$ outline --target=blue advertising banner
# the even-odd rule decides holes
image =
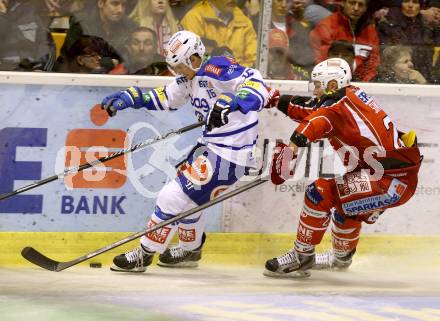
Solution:
[[[148,112],[144,110],[120,111],[116,117],[110,118],[97,104],[108,94],[121,89],[108,87],[37,85],[4,85],[0,86],[1,111],[0,118],[0,194],[6,193],[36,181],[61,172],[67,167],[77,166],[140,142],[196,122],[192,109],[187,105],[175,112]],[[154,208],[156,196],[164,184],[175,176],[175,166],[193,146],[201,130],[196,129],[188,133],[173,137],[139,152],[114,159],[95,169],[89,169],[39,187],[0,202],[0,231],[135,231],[142,230]],[[208,231],[219,231],[221,226],[221,205],[209,210]]]

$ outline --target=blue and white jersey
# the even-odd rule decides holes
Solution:
[[[190,101],[199,120],[206,120],[209,112],[220,95],[226,93],[235,95],[232,103],[234,111],[228,115],[229,122],[225,126],[208,131],[204,127],[202,136],[197,141],[205,145],[218,155],[238,165],[255,167],[256,163],[253,153],[258,134],[258,113],[266,104],[268,97],[268,92],[259,71],[239,65],[233,58],[219,56],[210,58],[204,62],[194,78],[188,81],[185,77],[178,77],[170,84],[144,93],[143,97],[148,110],[174,110]]]

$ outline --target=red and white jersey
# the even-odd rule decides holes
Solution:
[[[363,160],[364,152],[366,148],[373,146],[381,147],[387,151],[401,148],[402,144],[398,137],[397,130],[389,117],[376,102],[374,98],[369,96],[362,90],[354,86],[349,86],[341,90],[337,101],[328,106],[323,106],[317,109],[307,108],[303,106],[291,104],[288,109],[288,115],[292,118],[301,122],[295,131],[302,134],[307,138],[310,143],[322,138],[327,138],[335,149],[338,150],[342,147],[349,148],[356,148],[360,159]]]

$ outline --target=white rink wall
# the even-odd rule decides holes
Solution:
[[[417,133],[424,160],[420,171],[419,184],[416,194],[409,202],[400,207],[387,210],[374,225],[364,224],[363,233],[386,233],[424,235],[435,235],[440,234],[440,171],[438,166],[440,157],[440,87],[434,86],[382,84],[367,84],[355,84],[366,90],[369,95],[374,96],[379,104],[389,115],[400,131],[406,131],[414,129]],[[224,206],[224,230],[234,232],[296,232],[297,223],[302,206],[305,186],[317,177],[319,160],[319,155],[312,153],[310,163],[310,177],[296,183],[290,183],[276,187],[268,183],[258,187],[255,191],[240,195],[226,202]],[[270,110],[262,112],[260,132],[260,138],[281,138],[287,141],[297,124],[280,112]],[[271,85],[285,93],[303,95],[307,95],[307,83],[291,81],[269,81]]]
[[[359,84],[370,95],[375,96],[379,104],[386,110],[400,130],[416,129],[425,160],[422,166],[418,190],[414,198],[402,207],[388,210],[376,224],[364,227],[364,232],[371,233],[377,232],[399,234],[432,235],[440,234],[440,176],[436,165],[440,155],[438,140],[440,136],[440,87],[433,86],[374,84]],[[152,77],[19,73],[0,72],[0,100],[6,113],[2,113],[0,131],[6,127],[39,127],[39,116],[44,109],[44,103],[58,102],[63,106],[71,106],[65,110],[52,110],[53,119],[62,122],[63,117],[67,119],[62,126],[75,128],[83,107],[79,101],[87,105],[85,111],[98,102],[104,93],[132,85],[148,88],[164,85],[171,79],[164,77]],[[67,191],[62,181],[52,185],[55,190],[48,186],[35,190],[35,194],[46,194],[49,199],[45,204],[41,216],[37,215],[0,212],[0,231],[24,230],[55,231],[61,230],[82,231],[124,231],[137,230],[143,226],[146,217],[155,202],[137,196],[133,186],[125,186],[123,191]],[[308,178],[276,188],[270,182],[226,202],[210,212],[208,229],[212,231],[237,232],[268,232],[273,233],[294,232],[303,201],[304,187],[318,176],[320,157],[319,153],[312,149],[308,162]],[[81,193],[114,196],[125,195],[131,202],[123,201],[126,215],[66,215],[59,212],[58,193],[80,197]],[[265,138],[273,139],[278,138],[288,140],[296,124],[279,112],[266,110],[261,113],[260,142]],[[163,115],[147,120],[162,128],[173,129],[193,122],[192,111],[185,110],[175,116]],[[284,93],[307,95],[307,82],[269,81],[270,85],[278,88]],[[29,105],[32,110],[11,121],[14,111],[10,98],[11,93],[19,95],[21,105]],[[139,115],[118,117],[118,124],[113,120],[112,126],[124,130],[140,116]],[[43,165],[41,178],[53,175],[56,155],[51,150],[49,164]],[[330,172],[326,164],[330,164],[333,155],[326,150],[324,154],[325,161],[321,172]],[[193,137],[176,144],[182,153],[193,141]],[[29,158],[35,162],[40,157],[49,157],[46,150],[40,150]],[[55,135],[49,135],[57,145],[63,146],[64,140]],[[154,178],[157,182],[150,183],[158,189],[164,180],[160,175]],[[23,186],[27,181],[14,181],[14,189]],[[27,160],[30,156],[19,150],[20,160]],[[33,106],[37,97],[40,105]],[[69,117],[63,116],[63,112],[70,112]],[[176,160],[166,158],[171,164]]]

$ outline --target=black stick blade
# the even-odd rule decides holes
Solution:
[[[57,271],[58,266],[59,262],[53,260],[45,256],[33,248],[31,247],[25,247],[21,252],[21,254],[24,258],[30,262],[43,268],[50,271]]]

